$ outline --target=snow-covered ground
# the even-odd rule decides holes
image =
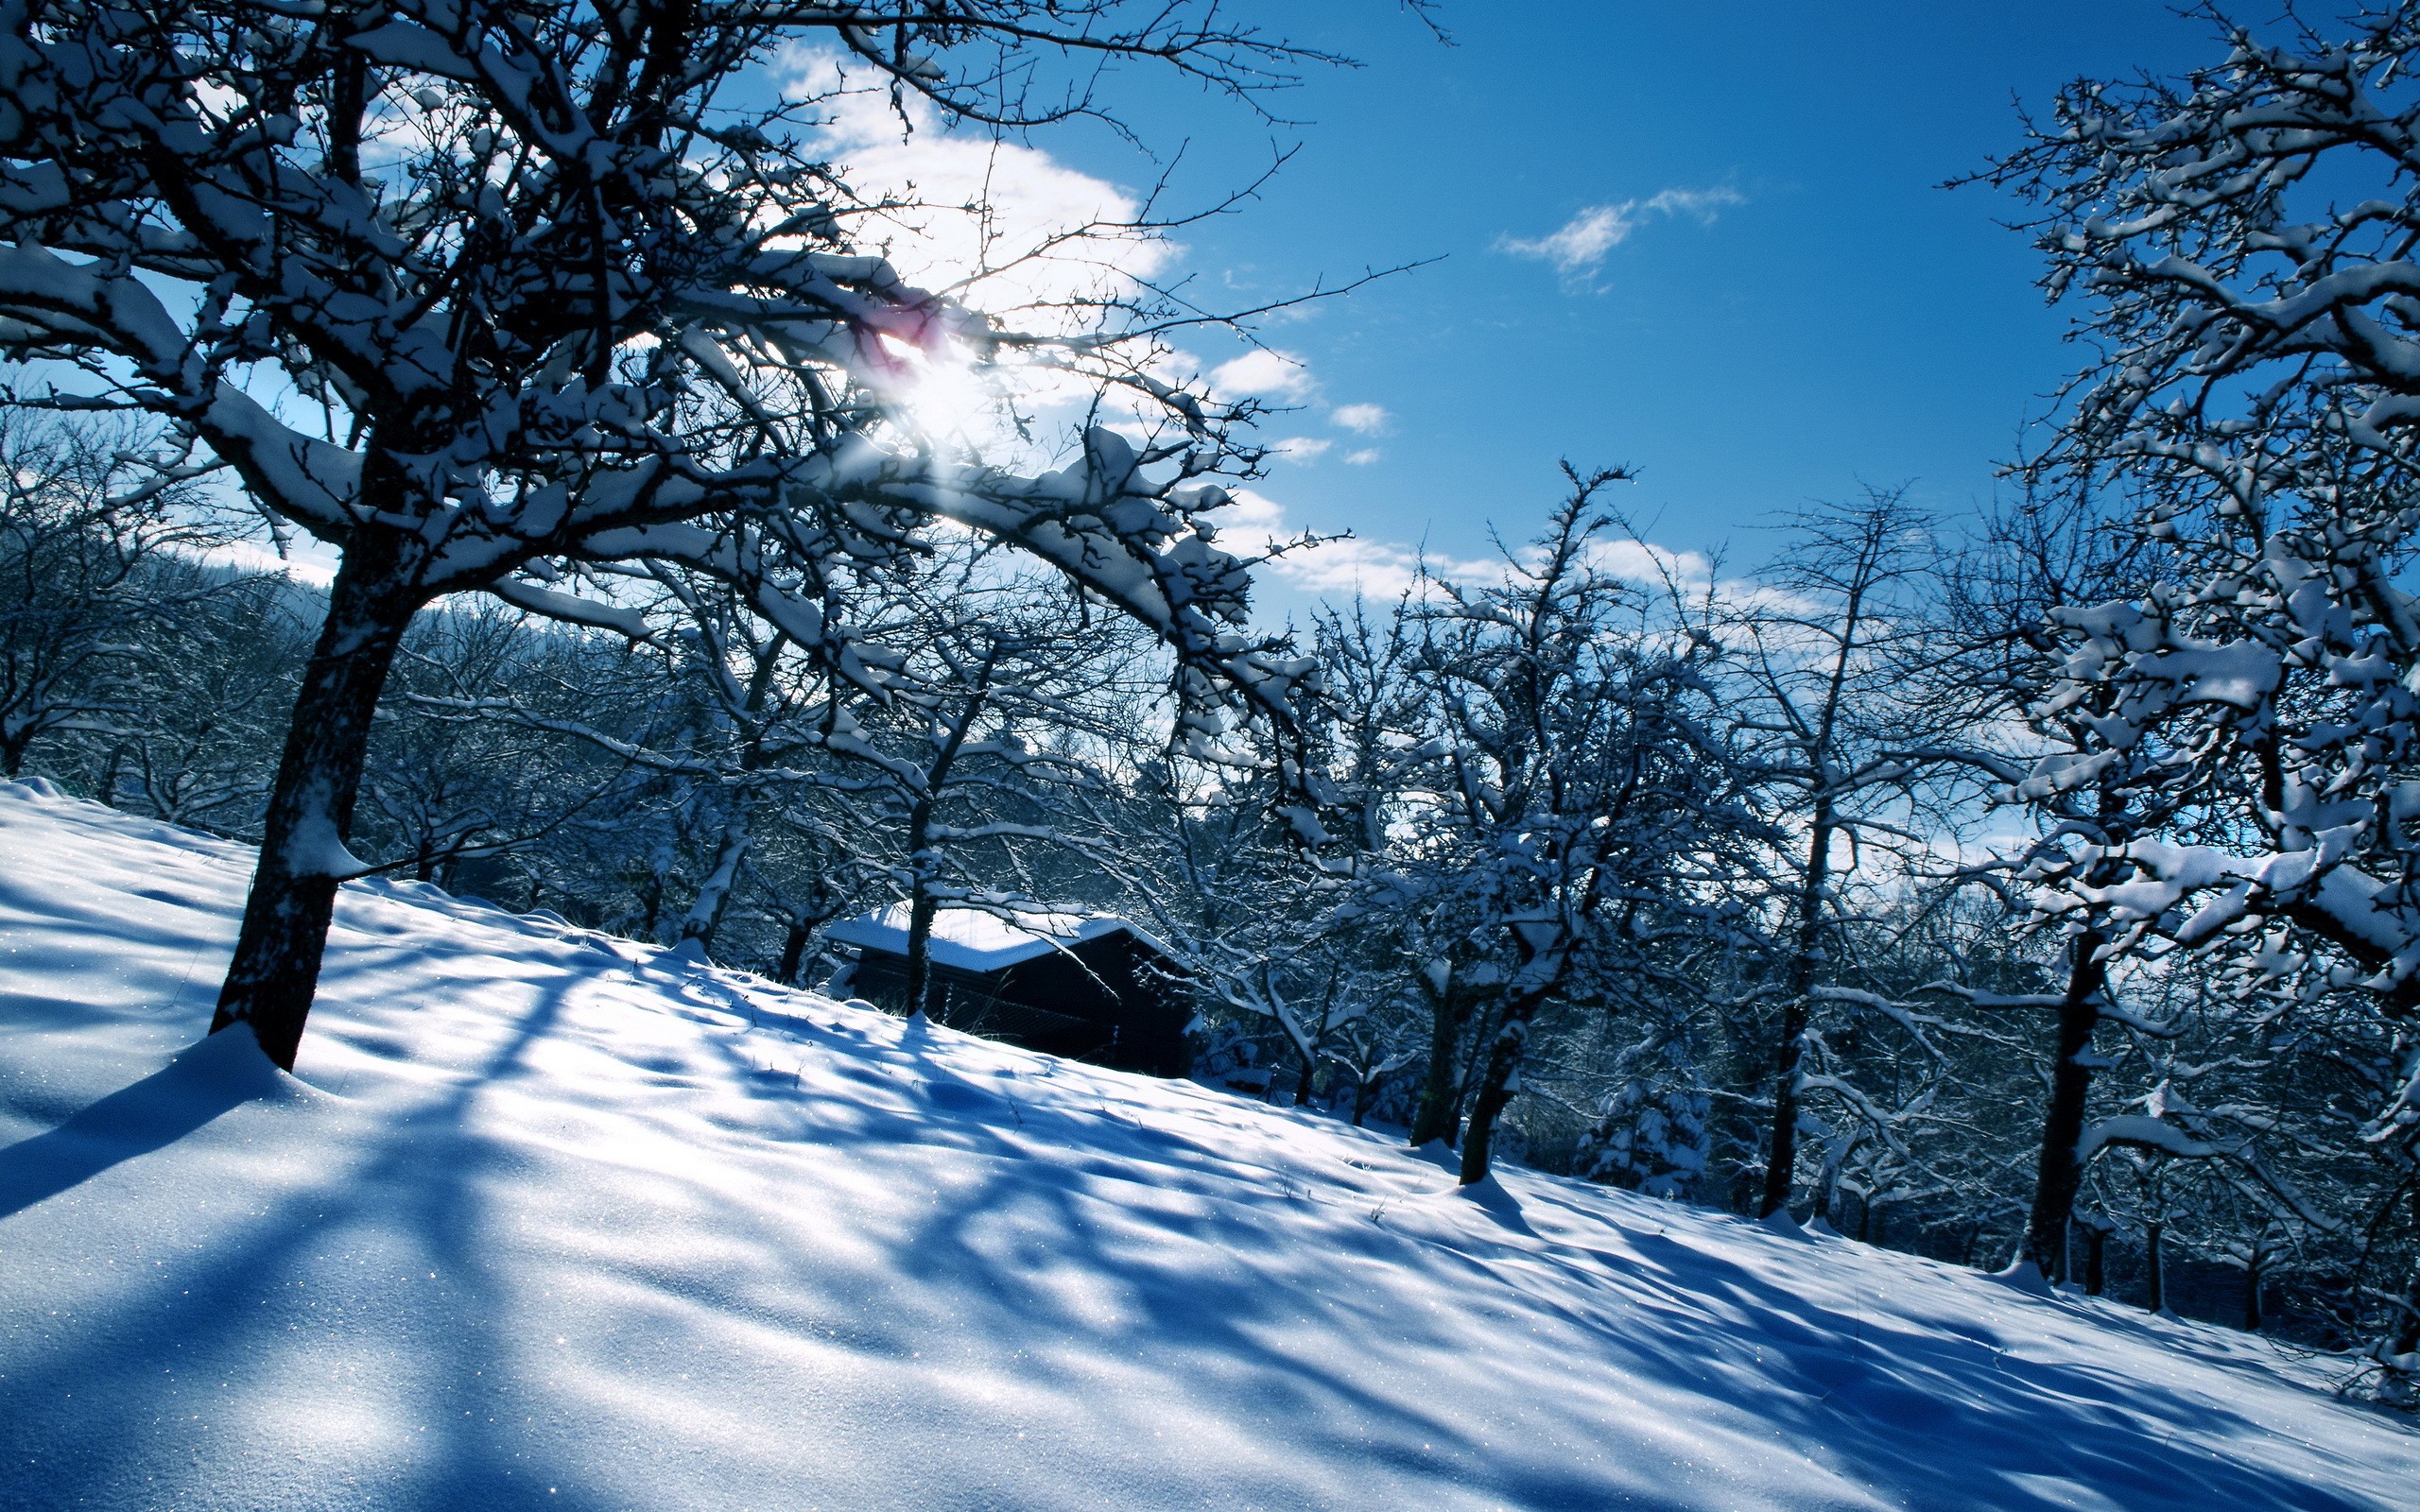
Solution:
[[[233,1034],[199,1045],[250,865],[241,850],[10,784],[0,788],[0,1504],[9,1508],[2020,1508],[2311,1512],[2414,1505],[2420,1434],[2326,1395],[2327,1371],[2251,1339],[2082,1298],[2033,1297],[1978,1274],[1546,1177],[1512,1173],[1489,1201],[1458,1195],[1447,1172],[1387,1140],[1200,1089],[1097,1071],[894,1021],[411,885],[349,886],[296,1081]]]

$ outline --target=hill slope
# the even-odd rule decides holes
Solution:
[[[16,785],[0,786],[0,1503],[11,1507],[746,1508],[2056,1508],[2256,1512],[2406,1507],[2420,1477],[2420,1435],[2326,1398],[2323,1374],[2254,1340],[2076,1298],[2044,1298],[1929,1263],[1516,1172],[1490,1204],[1457,1195],[1446,1172],[1386,1140],[1192,1087],[1128,1077],[909,1025],[410,885],[349,886],[298,1082],[232,1034],[198,1046],[250,865],[243,850]]]

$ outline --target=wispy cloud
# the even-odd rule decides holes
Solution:
[[[1358,403],[1340,406],[1331,413],[1330,420],[1337,425],[1363,435],[1375,435],[1385,432],[1392,418],[1384,407],[1375,404]]]
[[[1356,537],[1286,552],[1257,570],[1308,594],[1392,599],[1415,587],[1424,560],[1430,576],[1471,585],[1502,581],[1508,562],[1495,554],[1461,558],[1420,550],[1402,541]],[[1655,593],[1668,586],[1692,593],[1712,591],[1734,602],[1763,592],[1748,582],[1718,577],[1718,564],[1706,556],[1630,539],[1599,542],[1588,563],[1599,572]],[[1231,502],[1218,516],[1222,544],[1253,555],[1273,549],[1295,536],[1301,527],[1278,500],[1251,488],[1234,490]]]
[[[1378,448],[1361,448],[1346,454],[1342,459],[1347,465],[1361,466],[1372,464],[1381,459],[1382,454]]]
[[[1273,455],[1303,462],[1315,460],[1329,451],[1335,444],[1334,440],[1324,438],[1295,437],[1277,439],[1269,443],[1268,449]]]
[[[1559,230],[1540,238],[1498,237],[1497,250],[1553,263],[1567,285],[1588,286],[1612,249],[1625,242],[1646,220],[1682,215],[1711,226],[1722,208],[1746,204],[1745,197],[1733,188],[1719,186],[1706,189],[1667,188],[1651,197],[1583,208]]]

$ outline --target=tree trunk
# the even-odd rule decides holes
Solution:
[[[1295,1108],[1312,1108],[1313,1103],[1316,1062],[1311,1054],[1304,1050],[1298,1041],[1295,1045],[1298,1058],[1298,1084],[1294,1098]]]
[[[2148,1278],[2146,1310],[2154,1314],[2166,1311],[2163,1246],[2164,1224],[2158,1220],[2146,1224],[2146,1263]]]
[[[803,965],[805,945],[812,932],[804,915],[794,914],[789,919],[774,979],[786,986],[799,986],[798,976]]]
[[[1828,879],[1829,853],[1836,827],[1828,802],[1819,802],[1809,841],[1807,865],[1799,900],[1798,937],[1790,967],[1773,1103],[1774,1109],[1759,1217],[1788,1210],[1794,1185],[1799,1103],[1798,1087],[1806,1034],[1811,1022],[1811,996],[1821,960],[1824,897]]]
[[[751,827],[744,814],[728,820],[724,827],[714,864],[680,926],[680,942],[696,940],[701,951],[709,948],[737,883],[741,866],[746,859],[752,838]]]
[[[2103,1295],[2105,1288],[2105,1251],[2109,1229],[2094,1223],[2085,1228],[2086,1255],[2085,1288],[2087,1295],[2098,1297]]]
[[[2260,1332],[2265,1322],[2262,1294],[2264,1277],[2263,1270],[2264,1257],[2256,1246],[2247,1255],[2246,1282],[2243,1303],[2243,1327],[2246,1332]]]
[[[335,897],[349,860],[341,846],[349,836],[375,708],[405,630],[420,606],[412,557],[396,540],[368,537],[347,552],[332,587],[327,618],[304,672],[265,818],[263,840],[237,941],[210,1031],[247,1022],[275,1064],[291,1070],[319,979]]]
[[[665,873],[660,869],[652,872],[648,883],[644,892],[645,907],[641,927],[641,937],[650,940],[655,938],[660,919],[665,889]]]
[[[1409,1144],[1418,1147],[1439,1140],[1453,1147],[1459,1135],[1459,1088],[1454,1073],[1461,1029],[1470,1009],[1467,1000],[1458,991],[1449,973],[1442,990],[1430,983],[1431,1040],[1426,1069],[1409,1134]]]
[[[2409,1363],[2420,1352],[2420,1261],[2415,1263],[2403,1297],[2398,1323],[2383,1342],[2380,1363],[2385,1372],[2380,1396],[2389,1401],[2409,1405],[2414,1395],[2414,1373]]]
[[[2415,1258],[2406,1289],[2400,1320],[2392,1336],[2391,1349],[2394,1355],[2407,1358],[2420,1351],[2420,1258]],[[2420,1220],[2420,1188],[2415,1188],[2410,1196],[2414,1220]]]
[[[1546,1000],[1545,994],[1529,994],[1509,1003],[1490,1048],[1464,1131],[1459,1179],[1465,1186],[1485,1179],[1491,1169],[1493,1132],[1502,1112],[1518,1091],[1517,1073],[1526,1055],[1530,1025]]]
[[[2079,1152],[2093,1067],[2086,1060],[2100,1016],[2099,1000],[2105,973],[2105,965],[2095,958],[2105,941],[2100,932],[2088,930],[2072,940],[2069,979],[2059,1010],[2057,1053],[2037,1164],[2037,1185],[2021,1253],[2046,1279],[2065,1280],[2068,1226],[2084,1172]]]
[[[116,808],[125,749],[123,744],[112,744],[97,782],[96,799],[106,806]],[[13,779],[15,774],[12,768],[9,774]]]
[[[907,1009],[911,1016],[925,1013],[929,988],[929,942],[932,924],[937,911],[937,901],[924,890],[921,876],[910,901],[910,917],[906,956]]]

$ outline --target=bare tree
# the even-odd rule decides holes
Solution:
[[[2234,957],[2222,977],[2248,1009],[2267,993],[2329,1003],[2349,992],[2406,1042],[2420,1004],[2420,922],[2411,785],[2420,753],[2420,615],[2399,580],[2413,554],[2412,465],[2420,439],[2420,266],[2411,256],[2420,217],[2412,66],[2420,58],[2420,8],[2406,0],[2360,13],[2329,36],[2293,16],[2263,29],[2217,18],[2222,57],[2176,79],[2069,85],[2023,147],[1982,176],[2034,201],[2048,293],[2075,301],[2087,361],[2071,381],[2056,441],[2028,468],[2035,482],[2086,494],[2118,487],[2138,506],[2123,525],[2152,570],[2144,588],[2053,615],[2063,665],[2049,706],[2096,711],[2084,747],[2033,778],[2038,797],[2107,786],[2152,821],[2123,833],[2074,834],[2059,862],[2036,868],[2050,905],[2105,918],[2110,950],[2162,949]],[[2405,1051],[2380,1077],[2369,1138],[2391,1168],[2411,1169],[2420,1063]],[[2377,1340],[2389,1393],[2410,1395],[2420,1280],[2417,1266]],[[2376,1219],[2393,1230],[2410,1223],[2397,1195],[2380,1201]]]
[[[170,474],[205,462],[230,470],[272,522],[317,536],[342,557],[272,788],[254,883],[214,1024],[249,1023],[275,1061],[292,1064],[314,989],[337,881],[363,869],[347,850],[372,712],[413,616],[437,596],[476,590],[570,622],[638,629],[594,568],[633,558],[675,561],[742,581],[765,613],[807,643],[826,630],[749,552],[793,564],[888,555],[916,524],[947,516],[1071,574],[1175,646],[1202,701],[1223,681],[1276,711],[1282,680],[1238,633],[1246,574],[1191,524],[1223,495],[1198,479],[1233,462],[1220,409],[1152,375],[1152,315],[1079,340],[1005,331],[853,251],[843,223],[856,205],[800,128],[812,100],[745,108],[735,81],[788,43],[818,39],[956,118],[1014,126],[1098,110],[1083,87],[1046,99],[1015,61],[1151,60],[1238,93],[1270,84],[1300,52],[1225,24],[1217,7],[950,3],[870,20],[856,10],[725,3],[608,6],[390,0],[298,9],[266,0],[95,7],[79,0],[33,0],[0,42],[0,349],[75,364],[82,380],[22,398],[156,415],[182,445]],[[945,459],[919,442],[892,402],[915,363],[974,360],[1011,349],[1138,396],[1163,421],[1142,447],[1091,429],[1067,468],[1033,477]]]
[[[227,584],[226,575],[202,570],[193,555],[224,540],[227,532],[210,518],[191,487],[155,470],[134,432],[0,412],[0,776],[17,777],[34,742],[71,731],[102,738],[127,733],[142,717],[140,687],[147,640]]]
[[[1872,490],[1857,505],[1816,507],[1792,521],[1790,544],[1754,592],[1736,603],[1724,634],[1737,646],[1733,677],[1750,710],[1737,724],[1744,757],[1756,768],[1789,844],[1776,853],[1784,969],[1761,1215],[1788,1210],[1797,1177],[1809,1031],[1818,1022],[1822,989],[1837,960],[1851,873],[1872,852],[1923,844],[1910,811],[1914,782],[1928,761],[1928,733],[1899,692],[1925,630],[1915,593],[1930,555],[1929,524],[1898,490]]]

